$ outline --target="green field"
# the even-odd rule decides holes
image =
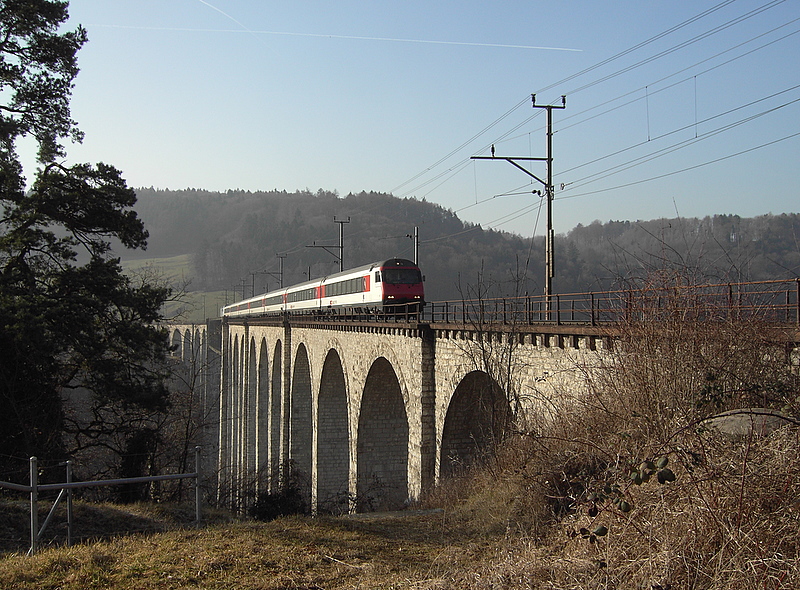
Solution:
[[[121,264],[128,275],[140,275],[152,280],[165,282],[173,288],[175,300],[167,302],[164,308],[164,315],[168,319],[183,323],[202,323],[207,318],[219,317],[220,308],[225,304],[233,301],[234,296],[232,292],[218,291],[206,292],[193,290],[192,281],[192,271],[190,255],[185,254],[179,256],[160,258],[153,258],[125,261]]]

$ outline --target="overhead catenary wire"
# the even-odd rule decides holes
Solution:
[[[451,157],[463,149],[479,137],[498,124],[528,102],[528,97],[526,97],[487,126],[437,161],[424,170],[389,191],[391,194],[395,192],[419,178]]]
[[[759,150],[796,137],[800,136],[800,131],[792,134],[731,154],[710,160],[701,163],[647,178],[615,186],[577,194],[558,197],[555,199],[562,200],[588,196],[619,189],[626,188],[664,178],[693,170]]]
[[[673,46],[653,56],[648,57],[608,75],[590,82],[568,92],[568,94],[574,94],[632,69],[650,62],[731,27],[785,2],[785,0],[773,0],[767,3],[711,29]],[[556,87],[623,57],[689,25],[731,4],[734,0],[726,0],[644,41],[563,79],[536,92],[540,93]],[[498,122],[504,119],[526,101],[523,101],[495,121],[435,163],[391,191],[392,193],[418,179],[434,169],[493,127]],[[463,160],[444,171],[405,192],[400,196],[407,196],[456,170],[460,170]],[[529,122],[538,112],[491,142],[487,142],[483,150],[493,143],[498,143]],[[752,41],[752,39],[737,45],[737,47]],[[755,38],[762,37],[766,32]]]
[[[597,179],[604,178],[613,173],[618,168],[624,170],[691,145],[729,130],[800,101],[796,99],[729,124],[696,137],[666,147],[656,152],[634,159],[581,180],[585,184],[596,175],[604,175]],[[616,186],[612,188],[583,193],[579,195],[559,196],[555,199],[561,200],[575,196],[585,196],[622,188],[670,176],[729,159],[794,137],[799,134],[794,134],[772,142],[768,142],[755,148],[742,151],[693,166],[670,172],[643,180]],[[525,215],[539,205],[524,207],[497,219],[486,223],[486,227],[498,227]],[[800,86],[795,86],[707,118],[699,123],[704,123],[753,105],[796,89]],[[459,213],[472,207],[503,196],[512,196],[529,194],[533,191],[520,191],[525,184],[507,192],[494,195],[456,210]],[[482,226],[477,226],[466,230],[427,241],[429,242],[440,241],[472,231]],[[664,134],[657,139],[673,134],[691,126],[687,126],[680,129]],[[578,185],[576,180],[571,188],[578,188],[584,185]]]
[[[663,38],[731,4],[737,0],[726,0],[652,37],[582,70],[574,74],[570,75],[539,90],[540,94],[557,88],[561,88],[566,83],[600,68]],[[574,91],[569,93],[574,94]]]
[[[590,121],[645,99],[641,93],[647,89],[650,97],[692,80],[696,81],[697,77],[706,74],[783,40],[800,33],[800,28],[785,35],[709,68],[692,74],[692,75],[652,91],[653,86],[710,60],[729,52],[733,49],[738,48],[764,35],[768,34],[795,22],[800,21],[800,17],[747,41],[743,42],[732,48],[684,68],[649,84],[630,91],[611,99],[605,102],[612,103],[632,95],[639,95],[629,101],[619,104],[591,116],[569,124],[563,124],[570,120],[602,107],[601,104],[563,118],[560,123],[559,131],[563,131]]]
[[[716,27],[657,54],[641,60],[617,71],[590,82],[584,85],[569,91],[569,94],[576,94],[591,87],[614,78],[668,55],[742,22],[778,5],[787,0],[774,0],[765,5]]]
[[[726,0],[648,39],[610,57],[598,63],[536,91],[536,95],[557,87],[619,59],[658,40],[667,36],[733,3],[736,0]],[[423,176],[449,159],[483,135],[522,106],[528,102],[527,97],[447,154],[423,170],[389,191],[394,193]],[[571,90],[566,94],[574,94],[600,82],[594,81],[576,90]],[[766,7],[762,7],[759,12],[785,1],[786,0],[772,0]],[[754,15],[755,10],[740,17],[735,24]],[[648,59],[647,63],[643,60],[638,64],[648,63],[653,59]],[[622,70],[630,71],[630,66]],[[667,55],[663,51],[659,56]],[[615,73],[610,76],[618,75]]]
[[[757,119],[761,117],[800,102],[800,97],[790,101],[707,132],[647,154],[612,167],[605,170],[572,182],[569,186],[576,188],[631,168],[689,146]],[[692,126],[684,127],[684,130]],[[731,112],[739,109],[732,109]]]

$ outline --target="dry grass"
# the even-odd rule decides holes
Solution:
[[[477,589],[492,588],[546,588],[569,589],[602,588],[647,590],[700,588],[707,589],[800,588],[800,471],[800,436],[795,428],[784,428],[765,438],[732,440],[711,432],[696,433],[712,460],[698,465],[672,463],[678,480],[660,486],[654,479],[638,487],[621,476],[616,480],[633,509],[625,514],[611,503],[600,503],[597,513],[589,512],[593,503],[587,500],[591,487],[587,475],[572,478],[572,508],[559,518],[551,517],[545,534],[528,534],[518,527],[498,545],[493,558],[462,571],[448,587]],[[536,476],[530,461],[527,489],[535,496],[538,485],[559,475],[554,471]],[[580,529],[592,530],[603,524],[609,533],[592,541],[580,534]],[[595,481],[614,477],[614,469],[606,469]],[[517,441],[518,446],[532,445],[530,441]]]
[[[444,510],[343,518],[287,518],[268,523],[242,522],[137,534],[87,543],[71,548],[47,548],[33,558],[14,553],[0,560],[0,587],[25,589],[148,588],[367,588],[464,589],[521,588],[709,589],[792,588],[800,586],[800,438],[796,429],[786,427],[760,439],[729,439],[710,431],[695,431],[675,442],[686,447],[686,455],[671,454],[677,481],[662,485],[653,480],[636,487],[611,465],[583,461],[584,470],[577,469],[580,449],[572,440],[549,441],[551,454],[543,453],[542,441],[525,437],[510,441],[494,461],[440,487],[427,503],[446,506]],[[633,509],[626,514],[607,502],[593,515],[586,499],[593,483],[616,478]],[[84,507],[84,516],[95,515],[94,525],[121,529],[121,507]],[[137,507],[133,522],[161,522],[164,528],[178,524],[173,511],[146,512]],[[579,533],[581,528],[594,529],[599,523],[608,527],[608,534],[591,542]],[[708,461],[699,461],[697,448],[702,448]],[[569,510],[560,492],[572,496]]]
[[[333,519],[284,518],[270,523],[248,522],[123,537],[70,548],[47,549],[32,557],[10,555],[0,561],[0,587],[21,589],[73,589],[100,588],[138,589],[167,588],[242,588],[265,589],[294,588],[439,588],[458,571],[483,558],[491,545],[488,540],[474,540],[449,531],[440,512],[398,517],[389,516],[364,519],[339,518]]]

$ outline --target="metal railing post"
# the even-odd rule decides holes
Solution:
[[[31,530],[30,535],[30,546],[29,555],[35,554],[37,550],[38,528],[38,459],[34,456],[29,458],[30,466],[30,526]]]
[[[556,321],[557,325],[561,326],[561,319],[560,310],[561,312],[560,303],[560,295],[556,295]]]
[[[796,287],[796,299],[795,304],[796,310],[795,308],[796,316],[796,324],[800,327],[800,278],[795,279]]]
[[[67,545],[72,546],[73,536],[73,492],[70,487],[67,491]],[[73,476],[72,471],[72,461],[68,460],[66,463],[66,483],[72,483]]]
[[[201,506],[202,495],[201,490],[201,447],[196,445],[195,450],[195,508],[196,514],[195,523],[200,524],[202,519]]]
[[[526,322],[529,326],[533,322],[532,314],[532,303],[529,295],[526,294],[525,304],[526,310]]]
[[[790,306],[790,291],[787,289],[785,293],[785,313],[781,315],[785,316],[784,317],[784,321],[788,323],[790,314],[789,310]]]

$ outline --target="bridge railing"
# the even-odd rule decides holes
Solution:
[[[646,319],[651,320],[677,318],[699,320],[756,320],[770,323],[800,325],[800,278],[784,280],[698,285],[680,284],[638,286],[634,288],[582,293],[565,293],[552,295],[549,299],[543,295],[428,302],[421,316],[422,321],[433,323],[474,324],[569,324],[596,325]]]

